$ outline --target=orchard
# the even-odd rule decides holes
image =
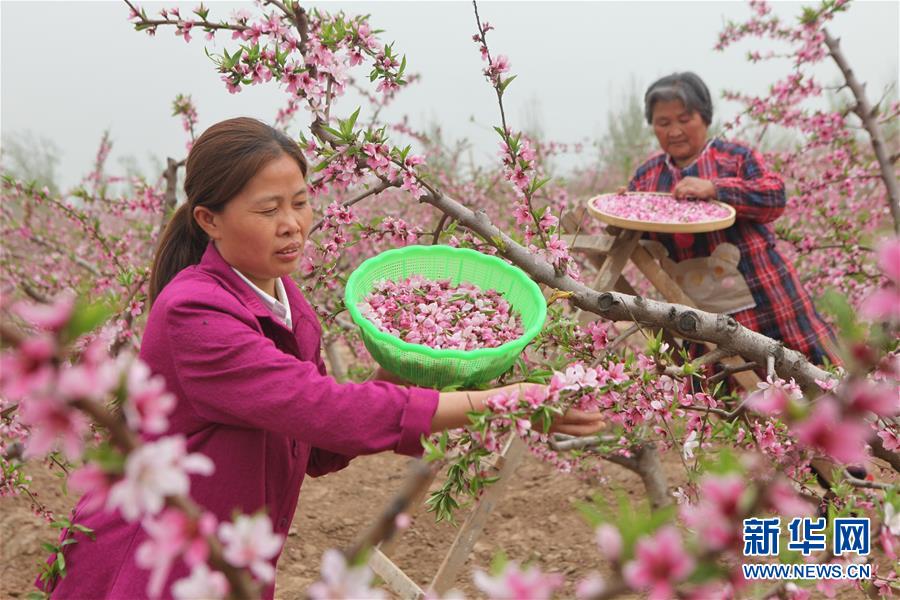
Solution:
[[[303,188],[290,201],[280,196],[254,216],[295,209],[304,244],[278,245],[279,264],[291,264],[289,290],[228,260],[229,209],[185,208],[192,166],[205,147],[203,105],[187,91],[172,100],[172,115],[183,123],[185,155],[168,157],[159,176],[120,175],[107,163],[113,140],[103,135],[90,171],[72,189],[60,190],[2,166],[0,417],[0,497],[4,546],[25,526],[44,534],[19,556],[4,553],[4,597],[69,597],[85,580],[99,596],[120,597],[127,588],[100,583],[109,560],[124,561],[114,580],[140,581],[145,597],[217,598],[295,597],[330,598],[398,597],[396,589],[369,569],[378,546],[392,543],[426,598],[890,598],[900,593],[900,196],[896,166],[900,152],[896,87],[880,97],[856,75],[831,27],[855,7],[845,0],[823,0],[781,20],[764,1],[749,1],[743,21],[726,23],[711,46],[760,67],[788,58],[789,69],[772,68],[768,94],[731,90],[715,101],[738,103],[741,112],[708,136],[703,91],[689,76],[647,91],[645,120],[658,140],[599,149],[619,155],[560,177],[550,166],[555,157],[579,151],[511,120],[507,99],[516,92],[516,57],[494,44],[492,33],[505,27],[497,5],[473,3],[470,39],[496,103],[496,156],[490,168],[466,168],[462,148],[448,146],[438,132],[382,118],[384,106],[403,103],[405,88],[416,85],[415,61],[379,27],[377,2],[365,16],[284,0],[264,0],[231,12],[214,4],[152,9],[124,0],[122,25],[143,36],[179,36],[185,53],[203,52],[231,95],[260,85],[284,92],[267,123],[277,132],[299,125]],[[348,432],[370,426],[354,413],[327,417],[302,386],[295,394],[313,423],[281,450],[296,457],[298,445],[327,450],[329,463],[300,465],[297,482],[351,466],[306,485],[299,498],[269,498],[256,507],[228,499],[237,489],[215,488],[216,509],[201,494],[225,471],[249,484],[264,465],[247,466],[244,457],[203,454],[201,440],[255,427],[188,395],[188,376],[225,388],[243,369],[228,347],[174,366],[169,380],[146,358],[179,276],[160,285],[154,259],[181,212],[198,221],[200,244],[215,254],[282,333],[322,337],[312,357],[294,357],[265,326],[258,333],[282,359],[305,364],[332,389],[357,385],[359,403],[370,402],[366,390],[413,390],[409,402],[438,396],[428,382],[443,381],[432,427],[409,441],[412,407],[397,418],[398,443],[357,443]],[[535,313],[503,276],[482,287],[452,272],[432,278],[415,269],[375,282],[350,306],[347,301],[366,260],[419,246],[464,249],[516,270],[540,299]],[[429,590],[449,540],[495,485],[505,490],[458,578]],[[526,335],[499,374],[463,377],[466,357],[481,352],[492,359]],[[428,360],[427,367],[403,372],[379,356],[375,340],[405,361]],[[459,401],[465,424],[434,426],[449,398]],[[91,558],[90,549],[125,532],[121,556]],[[516,473],[499,475],[512,443],[528,454]],[[841,82],[818,80],[815,71],[823,62],[836,65]],[[712,160],[738,168],[732,176],[707,171]],[[345,102],[351,87],[369,101],[361,107]],[[170,348],[201,342],[174,332]],[[733,47],[748,41],[761,48],[741,57]],[[260,402],[276,391],[257,376]],[[273,501],[291,507],[286,518],[267,510]],[[417,458],[362,456],[392,449]],[[267,181],[271,160],[249,181]],[[280,404],[262,406],[276,423]],[[199,305],[215,292],[197,287]],[[775,318],[760,317],[770,300]],[[661,108],[682,110],[671,120]]]

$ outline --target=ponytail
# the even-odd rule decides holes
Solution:
[[[191,209],[190,203],[185,202],[176,210],[161,237],[154,260],[151,275],[149,294],[149,302],[151,306],[164,287],[173,279],[178,272],[187,267],[199,263],[206,249],[209,239],[205,232],[196,224]]]

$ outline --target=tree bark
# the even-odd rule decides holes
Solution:
[[[841,71],[847,85],[853,94],[856,102],[853,110],[859,117],[870,138],[871,144],[881,171],[881,177],[884,182],[887,193],[889,206],[894,222],[894,232],[900,235],[900,193],[895,172],[879,128],[876,122],[874,112],[865,94],[864,88],[856,78],[840,48],[840,40],[832,37],[828,31],[823,29],[826,44],[832,57]]]

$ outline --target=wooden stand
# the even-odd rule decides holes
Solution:
[[[633,295],[637,293],[621,273],[630,260],[667,301],[693,307],[694,303],[644,247],[641,242],[642,231],[608,227],[608,235],[583,235],[571,234],[564,236],[571,250],[585,252],[590,260],[600,269],[592,287],[600,291],[613,290]],[[458,531],[454,541],[427,589],[443,594],[450,589],[462,569],[483,529],[490,513],[503,494],[511,476],[524,456],[525,444],[517,436],[511,436],[495,465],[496,482],[487,487]],[[424,597],[425,591],[391,560],[390,554],[398,542],[395,538],[374,549],[368,564],[385,582],[388,587],[403,600],[417,600]],[[759,379],[753,371],[745,371],[732,375],[744,389],[755,390]],[[567,231],[577,231],[579,220],[587,216],[586,212],[575,212],[564,217],[562,225]],[[739,357],[729,357],[719,360],[725,365],[736,365],[742,362]],[[427,486],[422,495],[412,501],[411,506],[421,505],[427,492]],[[712,344],[705,344],[711,351],[716,347]]]
[[[589,216],[585,209],[579,209],[565,216],[561,224],[566,231],[575,232],[562,236],[572,251],[584,251],[599,271],[592,287],[599,291],[613,290],[634,295],[635,291],[621,273],[630,260],[666,301],[696,308],[695,304],[653,256],[647,250],[640,239],[644,232],[630,229],[622,229],[612,226],[607,227],[607,234],[593,235],[579,235],[580,223]],[[756,390],[760,379],[754,371],[743,371],[731,375],[745,390]],[[731,356],[719,360],[724,366],[738,366],[744,362],[739,356]],[[715,344],[704,343],[710,352],[715,349]]]
[[[442,595],[452,587],[482,532],[489,515],[502,496],[513,473],[524,457],[526,447],[524,442],[516,436],[511,436],[497,459],[494,468],[497,481],[486,487],[482,494],[475,503],[474,508],[462,524],[451,546],[431,582],[427,587]],[[389,557],[398,542],[399,536],[380,545],[374,549],[368,564],[373,571],[383,579],[389,588],[403,600],[417,600],[424,597],[425,591],[420,587],[397,565]],[[428,488],[426,487],[422,495],[411,502],[411,506],[421,506]]]

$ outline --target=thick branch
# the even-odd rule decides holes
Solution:
[[[870,138],[871,144],[881,171],[881,177],[885,184],[891,213],[894,220],[894,231],[900,235],[900,192],[894,170],[872,108],[867,99],[863,87],[855,76],[839,46],[839,40],[832,37],[828,31],[823,29],[826,44],[832,57],[839,68],[856,101],[854,111],[859,117]]]
[[[654,511],[671,504],[666,478],[655,446],[651,443],[647,443],[631,448],[633,457],[626,457],[618,455],[604,455],[604,459],[624,467],[639,475],[644,485],[651,507]]]
[[[662,302],[615,292],[598,292],[564,274],[557,275],[551,264],[541,257],[534,255],[492,224],[484,211],[474,212],[446,195],[429,194],[421,198],[486,240],[496,243],[500,254],[525,271],[536,281],[558,290],[573,292],[570,301],[577,307],[614,321],[632,321],[652,327],[666,329],[683,338],[713,342],[725,352],[743,357],[758,364],[766,364],[767,355],[775,356],[775,370],[784,379],[794,378],[802,388],[813,388],[816,379],[827,380],[833,376],[810,363],[801,353],[783,347],[781,343],[742,326],[729,316],[711,313],[682,305]]]
[[[349,207],[361,201],[370,196],[379,194],[388,188],[395,186],[394,182],[384,180],[377,185],[370,188],[342,204],[343,207]],[[311,234],[319,229],[324,224],[324,218],[313,225],[310,231]]]

